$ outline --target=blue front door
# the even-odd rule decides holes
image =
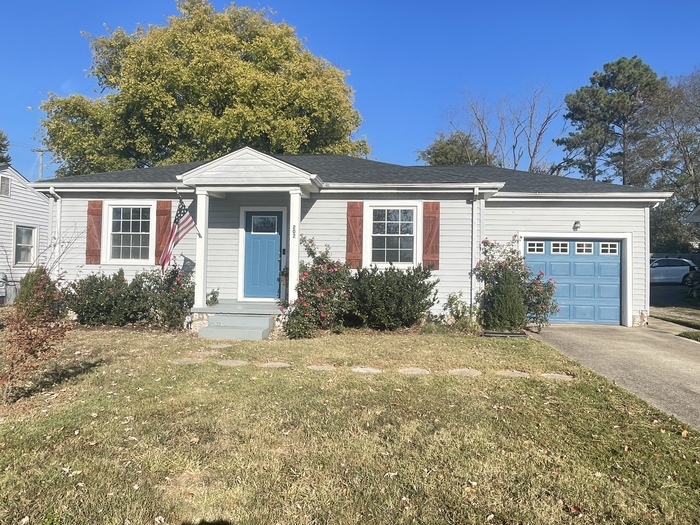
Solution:
[[[282,229],[282,212],[248,211],[245,217],[245,253],[244,276],[244,298],[280,298],[281,247]]]

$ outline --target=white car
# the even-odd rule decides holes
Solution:
[[[690,273],[698,269],[694,262],[686,259],[678,258],[660,258],[652,261],[650,265],[650,280],[651,284],[666,283],[688,284]]]

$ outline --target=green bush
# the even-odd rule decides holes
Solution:
[[[508,332],[521,330],[525,327],[527,320],[527,309],[525,304],[522,283],[515,272],[505,269],[500,275],[498,280],[490,285],[483,295],[482,324],[485,330],[492,331]]]
[[[358,270],[352,281],[351,295],[353,303],[352,313],[367,327],[379,330],[394,330],[400,328],[413,326],[426,317],[430,309],[436,302],[436,287],[438,280],[432,280],[431,270],[419,266],[403,270],[390,266],[381,270],[375,266]]]
[[[486,317],[496,319],[498,315],[485,312],[485,309],[492,308],[494,303],[489,298],[491,287],[502,281],[504,275],[510,274],[519,285],[520,290],[516,295],[516,302],[524,301],[526,313],[526,321],[535,325],[538,331],[545,325],[549,324],[549,316],[558,311],[558,306],[553,297],[555,290],[555,282],[551,279],[544,281],[544,274],[540,272],[537,276],[533,277],[530,269],[525,263],[523,255],[518,246],[518,237],[514,236],[508,244],[502,244],[486,239],[482,242],[482,257],[472,272],[483,285],[483,289],[479,295],[482,322]],[[490,330],[495,328],[486,328]]]
[[[187,274],[175,266],[170,266],[163,275],[159,269],[138,273],[131,282],[127,283],[122,269],[110,276],[102,275],[91,275],[71,284],[64,295],[65,305],[76,314],[79,323],[91,326],[122,326],[135,323],[171,329],[183,328],[185,316],[194,303],[194,286]]]
[[[20,280],[18,294],[15,300],[15,307],[21,310],[24,316],[28,319],[36,318],[45,314],[49,314],[56,317],[59,316],[59,302],[60,294],[55,281],[50,277],[45,267],[41,266],[26,273],[24,277]]]

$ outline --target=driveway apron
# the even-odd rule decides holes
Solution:
[[[700,430],[700,343],[676,336],[688,328],[652,318],[647,327],[629,327],[594,325],[552,325],[544,328],[537,338],[568,356],[609,379],[653,405]]]

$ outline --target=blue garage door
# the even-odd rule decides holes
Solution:
[[[569,323],[620,324],[620,300],[621,296],[620,275],[620,245],[619,241],[525,239],[525,261],[535,275],[542,271],[546,278],[552,278],[556,283],[555,298],[559,306],[559,312],[550,318],[552,322]]]

